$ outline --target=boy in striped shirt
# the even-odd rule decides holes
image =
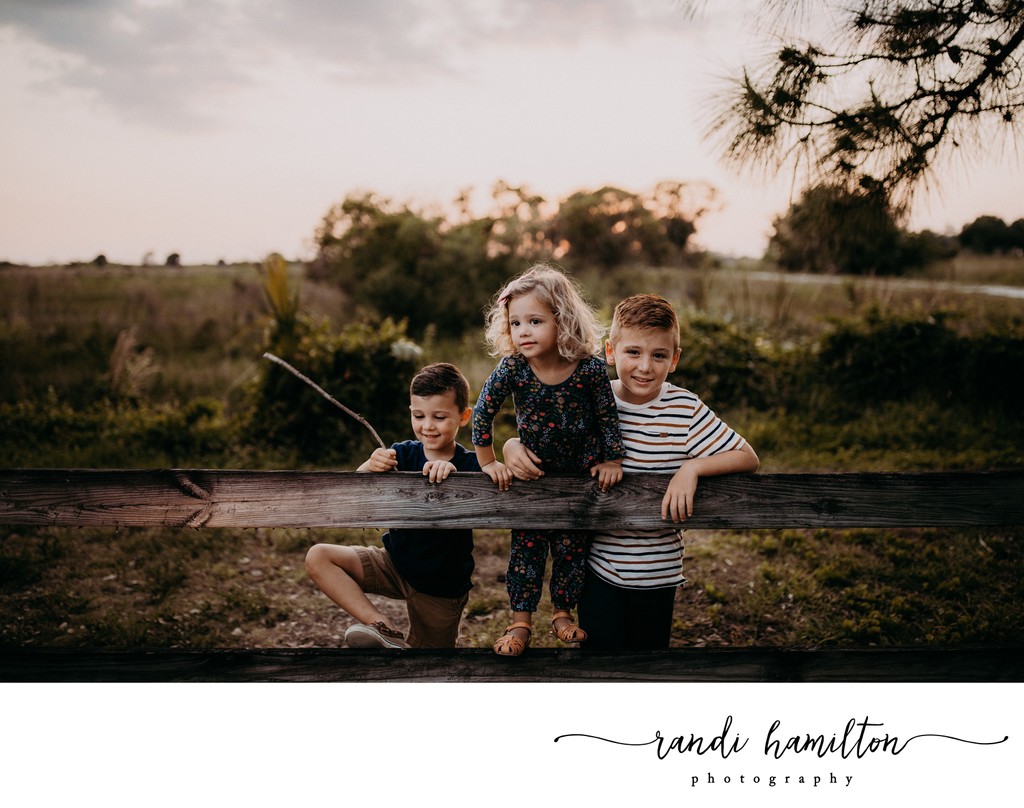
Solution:
[[[678,525],[693,513],[693,499],[700,477],[757,470],[760,462],[752,447],[713,412],[693,393],[666,381],[680,358],[679,327],[674,308],[660,296],[645,294],[628,297],[616,306],[606,350],[607,363],[615,368],[617,379],[612,382],[626,454],[623,460],[623,472],[657,472],[671,475],[662,503],[663,529],[595,532],[590,547],[585,584],[578,608],[580,626],[587,629],[587,650],[653,650],[669,647],[676,589],[685,581],[682,572],[683,547]],[[538,459],[515,441],[508,441],[503,450],[506,463],[520,479],[535,479],[543,474]]]

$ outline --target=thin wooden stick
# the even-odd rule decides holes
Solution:
[[[369,422],[363,417],[338,401],[318,385],[283,359],[269,352],[264,352],[263,357],[281,366],[314,389],[322,396],[347,414],[361,423],[373,436],[381,448],[387,448],[378,434]]]

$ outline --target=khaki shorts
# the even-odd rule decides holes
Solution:
[[[406,601],[410,625],[407,641],[412,648],[455,648],[462,615],[469,598],[468,592],[459,597],[452,598],[433,596],[417,592],[398,572],[389,553],[384,548],[355,546],[353,550],[358,554],[363,568],[363,590],[368,593]]]

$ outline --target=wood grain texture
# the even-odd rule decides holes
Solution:
[[[683,649],[627,654],[589,654],[578,649],[533,649],[519,658],[502,658],[485,649],[382,651],[360,651],[349,649],[264,649],[193,651],[163,650],[144,651],[39,649],[0,649],[0,682],[686,682],[717,681],[744,682],[1024,682],[1024,649],[1015,647],[954,648],[825,649],[797,650],[763,648]]]
[[[0,524],[133,527],[347,527],[598,528],[648,528],[662,526],[659,507],[668,480],[664,474],[632,474],[609,492],[601,493],[590,478],[555,474],[533,483],[516,482],[508,492],[499,492],[484,475],[460,473],[436,486],[417,473],[381,474],[317,471],[18,469],[0,471]],[[1024,471],[966,472],[729,475],[702,480],[697,492],[694,515],[684,526],[694,529],[812,528],[971,526],[1024,525]]]

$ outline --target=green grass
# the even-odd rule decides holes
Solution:
[[[766,472],[833,471],[898,471],[1011,469],[1024,467],[1024,420],[999,413],[977,413],[938,402],[917,400],[881,403],[841,422],[794,413],[746,411],[727,413],[727,421],[752,443],[762,460],[761,470]]]
[[[679,645],[766,645],[796,647],[829,646],[1019,644],[1024,637],[1019,618],[1024,588],[1024,578],[1019,574],[1024,556],[1024,528],[997,530],[955,530],[757,531],[745,533],[688,533],[689,584],[681,593],[675,637]]]
[[[0,269],[0,369],[5,379],[0,401],[39,399],[52,388],[59,397],[78,406],[103,394],[115,340],[121,331],[134,328],[139,349],[151,349],[156,372],[146,395],[151,402],[176,403],[207,395],[231,403],[242,386],[259,372],[262,338],[269,321],[256,265],[179,267],[135,267],[78,265],[73,267],[7,267]],[[944,310],[957,312],[965,329],[979,323],[1021,318],[1021,301],[953,293],[943,285],[903,287],[898,279],[844,278],[819,284],[795,283],[759,262],[745,262],[689,268],[630,267],[609,272],[581,271],[577,276],[607,321],[616,300],[636,292],[657,291],[675,304],[683,317],[699,312],[760,329],[777,341],[820,332],[836,317],[857,316],[876,306],[895,312]],[[1024,285],[1024,258],[960,256],[949,266],[932,267],[920,277],[971,283],[1003,282]],[[470,334],[459,340],[425,340],[427,359],[457,362],[475,385],[485,378],[495,361],[484,352],[481,334]],[[291,271],[301,293],[301,310],[310,316],[327,318],[337,329],[353,316],[338,288],[300,277],[297,264]]]

